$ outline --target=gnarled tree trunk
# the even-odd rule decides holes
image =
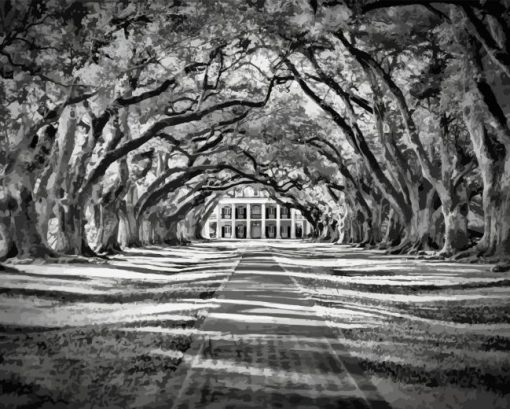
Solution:
[[[100,214],[96,246],[96,252],[101,253],[111,254],[122,251],[122,250],[118,241],[119,229],[119,218],[116,206],[100,206]]]
[[[122,247],[138,247],[142,244],[139,235],[140,230],[138,221],[135,215],[134,204],[136,203],[137,199],[136,185],[133,184],[128,191],[125,200],[120,204],[119,213],[120,220],[119,231],[119,241]]]

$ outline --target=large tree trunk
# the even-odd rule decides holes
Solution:
[[[194,217],[194,221],[191,234],[190,239],[196,240],[200,240],[204,239],[202,233],[204,226],[205,223],[208,223],[208,219],[210,215],[210,213],[209,213],[204,210],[200,212],[195,212]],[[213,209],[214,211],[214,206],[211,212],[211,214]]]
[[[489,133],[483,122],[484,115],[472,90],[466,84],[466,90],[463,113],[465,122],[469,131],[474,148],[483,182],[483,192],[482,196],[484,215],[484,233],[477,245],[477,253],[488,256],[496,254],[509,256],[510,252],[509,238],[510,232],[509,220],[510,214],[509,182],[510,178],[510,157],[504,146],[499,143]]]
[[[214,211],[218,203],[217,197],[213,197],[202,209],[196,223],[195,229],[194,238],[199,240],[205,238],[202,235],[202,231],[205,223],[208,223],[208,220]]]
[[[398,218],[394,209],[390,208],[387,218],[386,228],[384,236],[380,245],[380,248],[385,248],[397,246],[402,238],[401,235],[402,229],[399,223]]]
[[[505,257],[510,256],[510,152],[507,151],[505,158],[503,174],[501,175],[500,180],[499,193],[495,203],[495,216],[499,223],[498,230],[493,229],[493,233],[490,241],[495,255]]]
[[[56,137],[57,141],[52,164],[52,177],[48,177],[47,181],[40,180],[43,184],[45,181],[47,185],[40,189],[42,195],[46,192],[46,206],[44,213],[40,213],[43,219],[42,224],[45,225],[47,230],[48,221],[52,214],[57,218],[59,230],[56,239],[56,250],[69,254],[77,254],[76,251],[80,251],[81,244],[76,246],[73,242],[73,234],[75,222],[74,217],[75,206],[64,206],[63,201],[67,202],[72,201],[72,192],[70,192],[70,179],[72,175],[70,172],[69,165],[75,145],[77,126],[77,120],[75,110],[72,108],[64,111],[59,121],[59,125]]]
[[[34,195],[36,203],[35,204],[35,209],[38,216],[37,218],[38,220],[37,230],[39,231],[41,238],[48,247],[52,248],[49,242],[48,242],[49,222],[52,216],[52,212],[50,206],[51,202],[47,198],[41,197]]]
[[[12,233],[11,212],[9,208],[9,198],[4,195],[0,201],[0,261],[11,257],[15,257],[17,252]]]
[[[339,219],[335,219],[334,231],[332,235],[332,243],[337,244],[341,243],[342,235],[343,234],[341,230],[341,220]],[[304,237],[305,237],[304,233],[303,236]]]
[[[205,239],[202,234],[202,232],[204,224],[203,220],[198,220],[197,223],[195,223],[193,235],[193,239],[200,240]],[[207,218],[205,218],[205,223],[207,223]]]
[[[65,209],[59,205],[55,206],[55,210],[54,212],[57,219],[58,229],[56,233],[55,249],[60,253],[70,255],[81,255],[89,257],[96,256],[88,244],[85,232],[85,221],[83,209],[80,205],[71,202]]]
[[[484,234],[478,245],[483,254],[487,256],[495,256],[506,257],[510,256],[510,156],[507,152],[503,159],[496,162],[494,167],[489,166],[486,163],[483,167],[483,174],[486,174],[483,195],[483,200],[485,227]]]
[[[430,233],[429,229],[433,208],[433,201],[435,192],[431,185],[427,180],[423,179],[420,184],[410,191],[410,197],[412,205],[412,217],[409,223],[402,222],[403,232],[403,236],[400,244],[389,251],[394,254],[399,254],[407,252],[414,253],[423,250],[430,249]]]
[[[381,227],[383,220],[383,204],[381,200],[380,200],[372,205],[372,210],[371,217],[369,220],[369,224],[367,227],[370,231],[370,237],[368,242],[372,247],[382,242],[382,234]]]
[[[178,225],[181,219],[177,219],[173,218],[171,219],[167,219],[165,222],[165,226],[166,234],[164,240],[166,244],[176,245],[181,243],[181,237],[179,237],[178,230]]]
[[[14,173],[7,181],[8,199],[11,208],[10,213],[11,216],[9,226],[3,228],[4,234],[12,236],[6,239],[6,243],[8,243],[10,255],[16,254],[17,258],[43,258],[49,256],[56,256],[55,252],[45,245],[45,240],[43,240],[37,228],[38,224],[38,219],[30,181],[28,177]]]
[[[440,206],[434,210],[431,217],[430,236],[432,241],[437,247],[443,249],[445,240],[444,238],[445,234],[444,218],[442,206]]]
[[[374,241],[373,236],[373,231],[371,225],[367,219],[364,219],[360,224],[361,241],[360,244],[361,246],[365,246],[373,244]]]
[[[138,221],[135,215],[134,206],[137,200],[136,184],[130,187],[125,200],[121,205],[119,214],[120,218],[119,232],[119,241],[122,247],[138,247],[142,244],[139,235],[140,230]]]
[[[343,244],[347,243],[348,239],[348,223],[349,215],[350,211],[346,205],[343,206],[343,211],[340,215],[338,227],[339,232],[339,236],[337,242],[339,244]]]
[[[466,39],[466,67],[463,102],[463,116],[471,137],[484,185],[483,192],[483,201],[485,228],[483,237],[476,246],[477,253],[489,256],[495,255],[506,258],[510,256],[510,129],[507,116],[494,91],[486,75],[483,59],[478,42],[471,36],[458,35],[458,39]]]
[[[122,250],[118,241],[119,227],[119,217],[116,210],[109,206],[105,207],[101,206],[100,215],[100,222],[98,230],[96,246],[96,252],[100,253],[113,254],[122,251]]]
[[[55,256],[55,252],[48,247],[45,239],[38,230],[39,222],[35,200],[33,195],[35,182],[42,169],[47,165],[55,141],[56,128],[50,125],[43,130],[26,129],[21,127],[18,136],[22,141],[17,148],[7,153],[6,166],[1,188],[2,199],[7,205],[7,209],[0,209],[5,211],[2,231],[6,236],[5,241],[9,256],[15,255],[20,258],[37,258]]]
[[[164,243],[167,231],[166,222],[162,222],[164,218],[160,211],[158,211],[153,213],[147,218],[148,222],[148,240],[150,244],[154,245],[158,245]]]
[[[143,245],[151,244],[155,244],[155,224],[156,222],[149,217],[150,218],[144,219],[139,223],[140,229],[140,238],[142,242]]]
[[[139,228],[137,220],[133,212],[125,211],[120,210],[119,215],[120,220],[119,223],[119,242],[121,246],[125,248],[130,247],[141,247],[141,241],[139,235]]]
[[[350,242],[354,244],[358,244],[362,242],[363,240],[363,231],[362,233],[363,219],[364,219],[360,214],[359,212],[356,212],[355,216],[351,219],[350,228],[351,226],[350,233]]]
[[[444,243],[440,254],[447,256],[450,256],[459,251],[468,248],[470,241],[468,230],[467,216],[469,211],[468,202],[467,191],[464,185],[462,184],[458,188],[454,198],[450,195],[451,200],[442,199],[441,209],[443,213],[445,230],[444,231]]]
[[[49,232],[52,237],[51,246],[57,251],[64,254],[75,254],[75,250],[72,245],[72,237],[68,237],[69,233],[73,231],[73,225],[69,225],[68,222],[69,221],[65,210],[58,204],[54,204],[54,210],[52,213],[55,217],[55,230]]]
[[[334,219],[331,219],[327,221],[324,237],[324,241],[334,242],[338,241],[339,237],[338,225],[338,221]]]

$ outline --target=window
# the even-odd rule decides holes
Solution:
[[[255,219],[261,219],[261,206],[259,205],[252,205],[251,210],[251,217]]]
[[[246,219],[246,215],[247,211],[246,212],[246,207],[237,207],[236,210],[236,218],[239,219]]]
[[[271,219],[275,219],[276,217],[276,207],[269,206],[271,207],[267,207],[266,212],[266,218]]]
[[[290,209],[286,207],[282,207],[281,210],[281,219],[289,219],[290,217]]]
[[[228,238],[231,237],[231,233],[232,233],[230,225],[226,225],[222,227],[223,232],[223,236],[224,238]]]
[[[222,219],[231,219],[232,217],[232,208],[229,206],[227,206],[222,208]]]

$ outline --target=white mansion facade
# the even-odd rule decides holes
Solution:
[[[306,237],[311,231],[311,225],[301,214],[297,209],[280,205],[268,197],[267,192],[249,186],[241,189],[235,189],[229,192],[221,199],[208,220],[204,225],[203,234],[205,238],[258,239],[272,239],[299,238]]]

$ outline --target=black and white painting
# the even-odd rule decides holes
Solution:
[[[506,409],[510,407],[510,0],[0,0],[0,409],[203,409],[369,409]]]

